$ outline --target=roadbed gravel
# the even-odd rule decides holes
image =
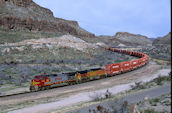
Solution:
[[[122,99],[122,101],[127,101],[129,105],[130,104],[134,104],[145,100],[145,97],[149,98],[149,99],[158,97],[164,94],[170,93],[171,91],[171,84],[166,85],[153,88],[146,90],[142,90],[144,91],[134,93],[127,95],[124,97],[119,98],[117,99]],[[100,103],[86,107],[72,111],[66,113],[77,113],[79,111],[81,113],[88,113],[89,109],[97,109],[95,108],[99,105],[104,107],[107,108],[112,109],[108,107],[109,105],[109,103],[113,103],[114,100],[109,100],[111,101],[108,101]],[[53,113],[55,113],[54,111]]]
[[[59,109],[63,107],[73,105],[82,102],[87,102],[91,100],[90,95],[94,95],[96,93],[103,93],[108,89],[110,90],[109,91],[113,93],[113,95],[123,91],[129,90],[130,89],[130,85],[134,84],[137,80],[137,82],[140,81],[146,82],[151,80],[159,76],[163,76],[168,75],[168,73],[172,70],[170,69],[161,69],[161,66],[151,62],[146,66],[131,72],[120,75],[104,79],[89,82],[71,86],[57,88],[45,91],[32,93],[32,94],[25,95],[21,98],[16,96],[17,97],[2,99],[4,100],[0,101],[0,105],[12,105],[8,103],[17,104],[28,101],[33,101],[33,103],[31,103],[27,106],[26,107],[21,109],[15,110],[16,108],[10,112],[8,113],[29,113],[46,112]],[[37,102],[40,101],[40,103]]]

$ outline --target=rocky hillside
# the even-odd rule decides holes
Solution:
[[[141,35],[137,34],[133,34],[126,32],[117,32],[115,36],[114,35],[114,39],[118,40],[118,41],[127,45],[129,44],[130,45],[144,45],[142,46],[147,45],[151,45],[151,42],[149,38],[148,40],[148,37]]]
[[[118,62],[127,61],[134,59],[136,59],[134,57],[118,53],[114,53],[109,51],[107,51],[103,48],[99,48],[100,43],[92,43],[85,41],[80,38],[70,35],[66,35],[55,37],[44,38],[40,38],[35,34],[28,34],[24,36],[30,35],[36,37],[33,39],[29,39],[29,37],[24,40],[20,40],[16,42],[11,42],[3,44],[0,44],[0,91],[1,89],[2,91],[1,86],[4,86],[4,84],[9,84],[14,88],[18,86],[23,86],[25,83],[27,87],[28,88],[30,84],[30,80],[35,76],[33,75],[48,73],[57,73],[68,72],[79,71],[94,68],[103,67],[107,64]],[[41,35],[44,36],[46,35]]]
[[[80,27],[76,21],[71,21],[58,18],[55,18],[50,10],[42,7],[38,5],[31,0],[0,0],[0,28],[3,28],[13,30],[13,29],[18,30],[33,31],[52,32],[59,32],[64,34],[68,34],[86,37],[94,37],[94,34],[88,32]]]
[[[141,52],[143,52],[147,53],[150,57],[163,60],[170,61],[171,61],[171,32],[166,35],[162,37],[158,38],[154,40],[152,45],[153,45],[152,47],[148,47],[142,48]]]
[[[115,36],[108,36],[102,35],[97,37],[106,44],[110,46],[148,46],[152,45],[152,41],[148,38],[145,36],[134,34],[133,34],[126,32],[117,32]]]
[[[171,45],[171,32],[168,33],[168,34],[163,37],[158,38],[153,41],[153,45],[165,44],[166,45]]]

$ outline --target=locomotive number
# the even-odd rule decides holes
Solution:
[[[62,77],[58,78],[55,78],[55,81],[60,80],[62,80]]]

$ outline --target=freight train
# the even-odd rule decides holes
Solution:
[[[123,50],[112,48],[105,47],[106,50],[111,50],[109,51],[117,52],[133,56],[137,57],[140,59],[132,60],[130,61],[117,63],[109,64],[106,65],[105,68],[97,68],[88,70],[73,72],[68,73],[52,74],[48,74],[40,75],[36,76],[31,80],[30,91],[36,91],[48,89],[54,87],[77,84],[87,81],[103,78],[110,76],[114,76],[118,74],[125,73],[136,69],[140,67],[141,67],[147,63],[149,59],[148,55],[147,55],[143,53],[131,51]]]

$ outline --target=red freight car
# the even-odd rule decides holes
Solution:
[[[121,62],[121,64],[122,72],[126,72],[131,70],[131,68],[130,64],[131,66],[130,62]]]
[[[30,89],[32,91],[36,91],[46,89],[57,86],[74,84],[84,82],[84,80],[91,80],[99,78],[106,77],[106,75],[110,75],[111,76],[132,70],[136,69],[144,65],[148,62],[149,58],[147,54],[136,52],[124,50],[121,50],[113,48],[107,48],[105,47],[106,50],[114,51],[115,52],[119,52],[137,57],[139,57],[139,59],[134,60],[126,62],[117,63],[113,64],[108,64],[104,67],[106,67],[106,69],[102,68],[98,68],[87,70],[74,72],[57,74],[51,74],[35,76],[35,78],[33,78],[31,82]]]
[[[138,59],[138,67],[141,67],[142,65],[142,59]]]
[[[134,60],[130,61],[131,65],[131,69],[133,70],[137,68],[138,66],[138,60]]]
[[[116,63],[114,64],[110,64],[106,65],[106,70],[108,75],[113,75],[122,73],[121,72],[121,64],[120,63]]]

